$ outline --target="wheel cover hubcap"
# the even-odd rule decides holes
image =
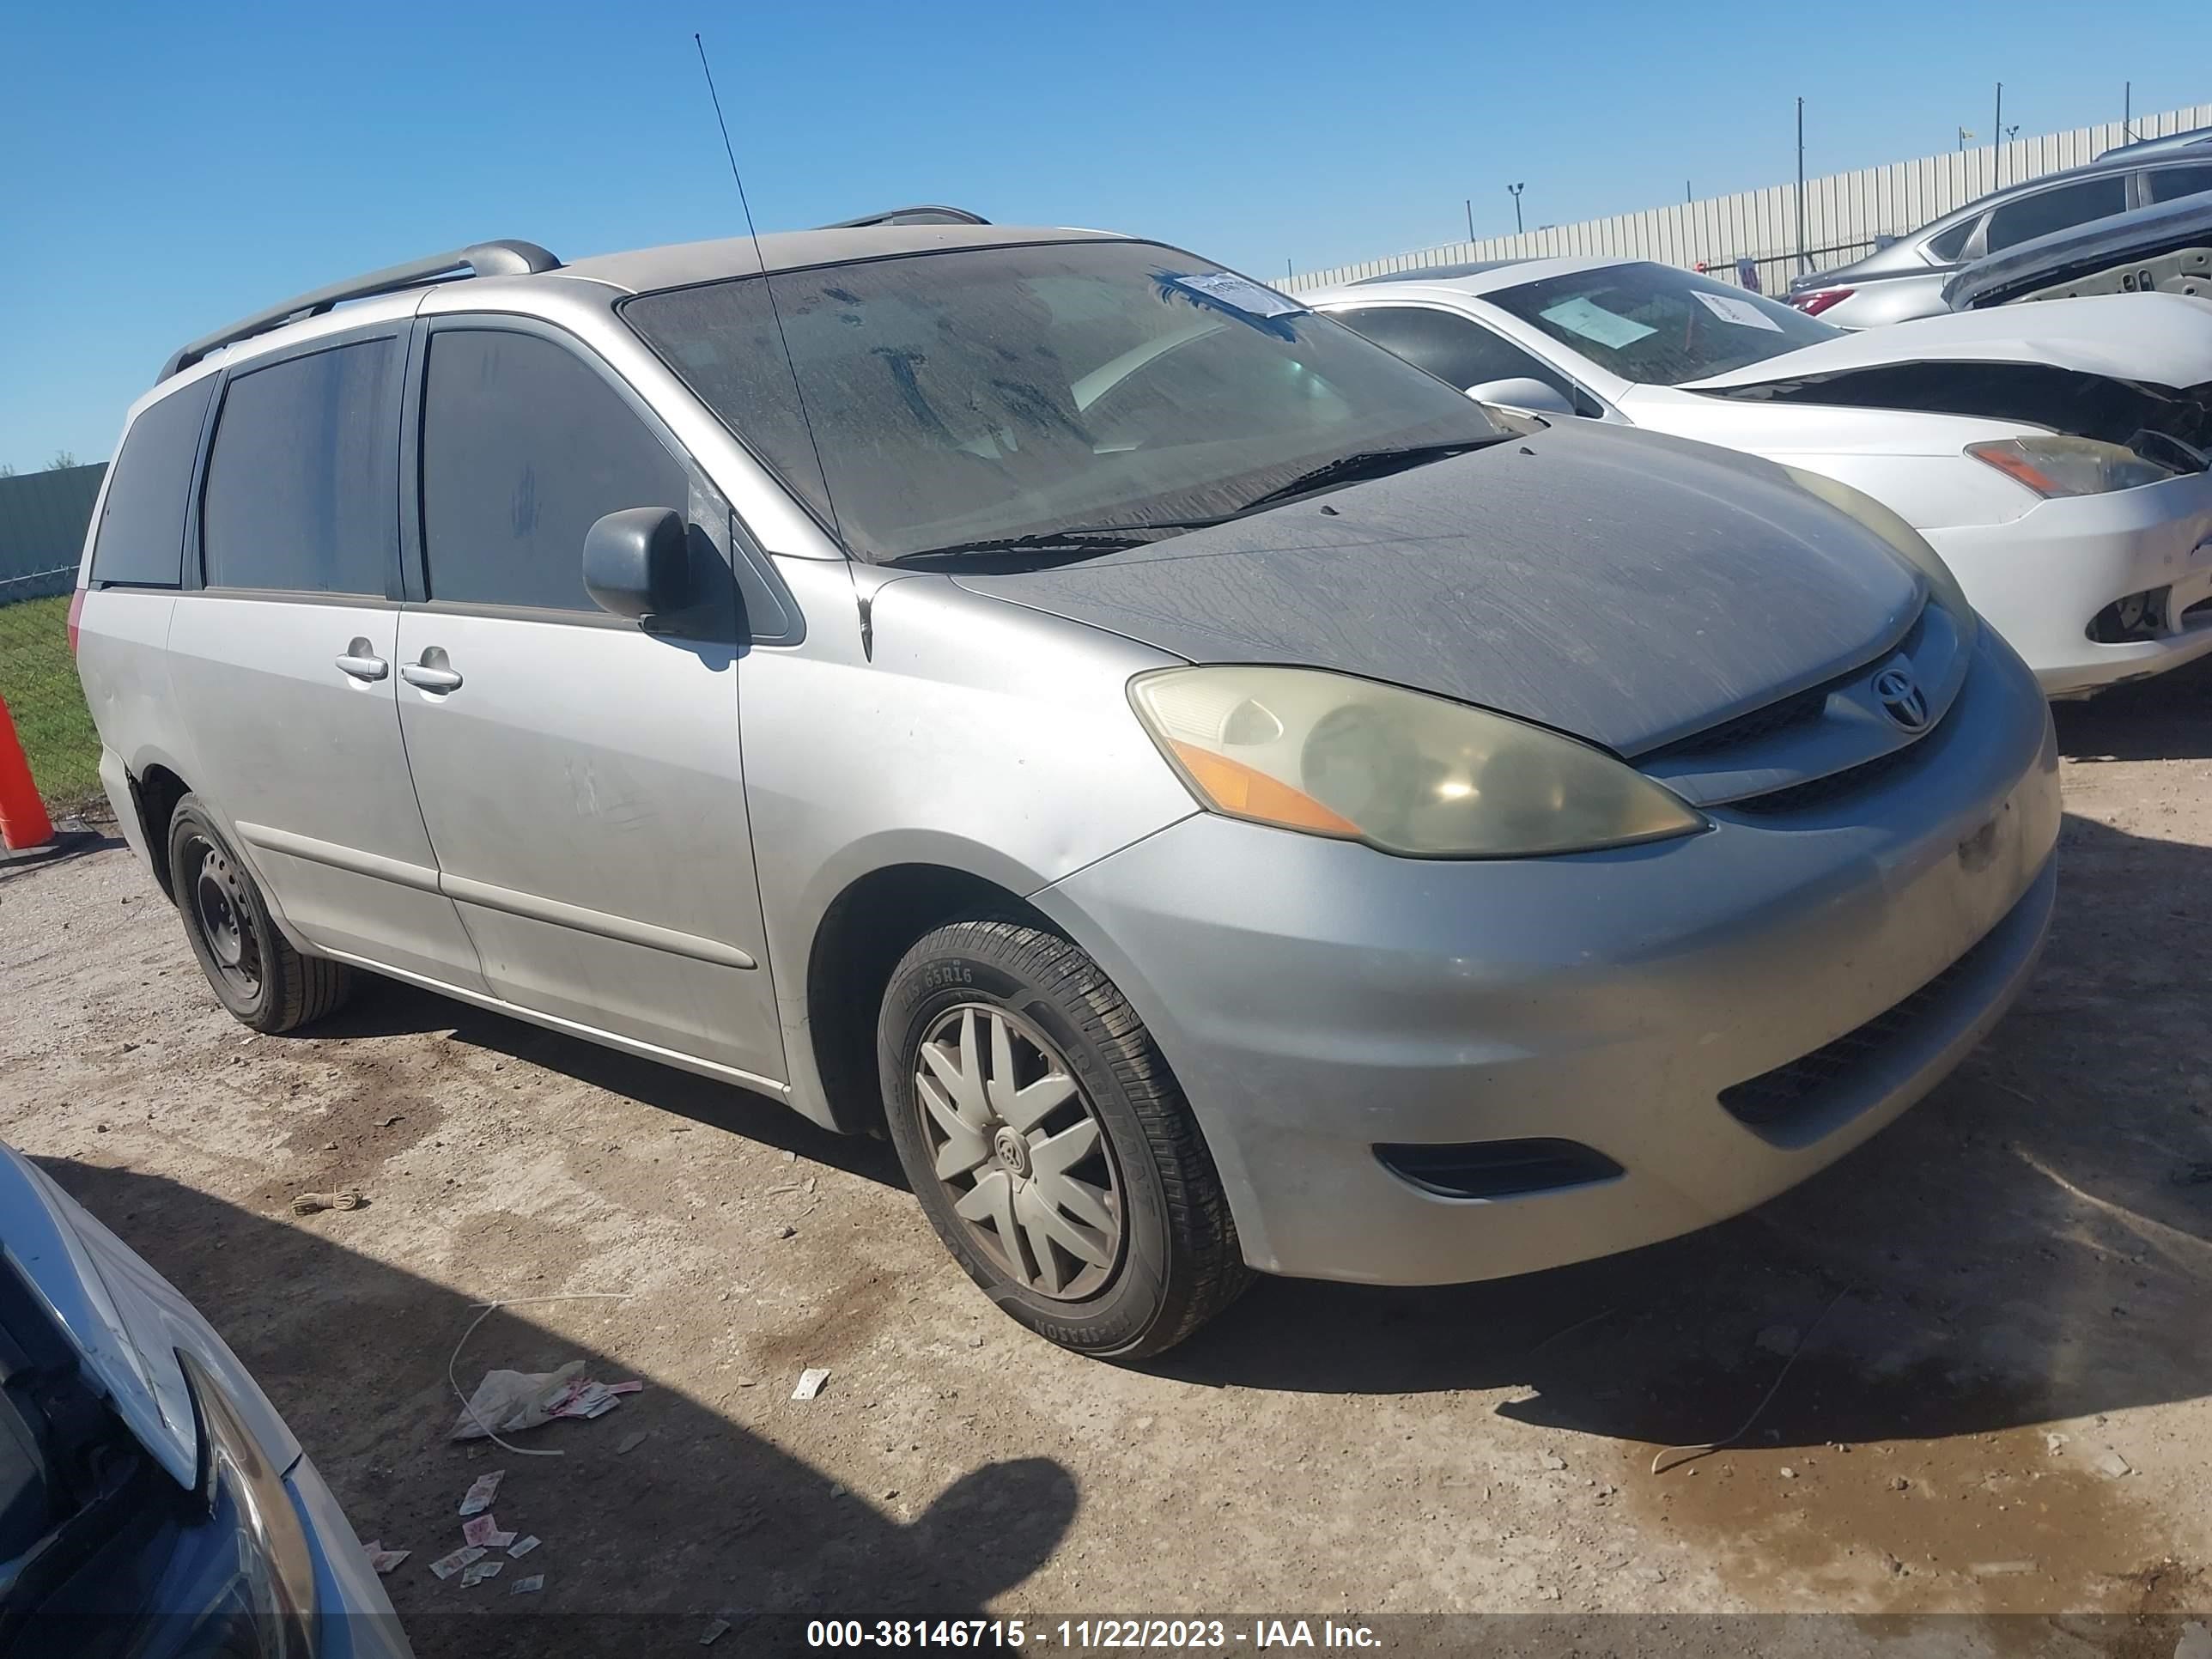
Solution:
[[[918,1114],[935,1174],[975,1242],[1014,1283],[1053,1299],[1072,1301],[1093,1295],[1112,1279],[1121,1261],[1125,1232],[1121,1182],[1101,1123],[1087,1096],[1052,1044],[1026,1019],[1005,1009],[969,1002],[939,1016],[921,1042],[913,1066]]]

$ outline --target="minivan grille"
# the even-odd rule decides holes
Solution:
[[[1872,787],[1911,763],[1918,752],[1917,742],[1888,751],[1857,766],[1760,794],[1729,801],[1723,810],[1759,816],[1771,816],[1805,811],[1841,801]]]

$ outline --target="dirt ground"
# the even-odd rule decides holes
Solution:
[[[939,1250],[881,1143],[834,1139],[765,1102],[392,984],[372,983],[329,1025],[302,1037],[252,1039],[218,1010],[151,879],[119,847],[0,879],[0,1134],[30,1153],[197,1302],[263,1381],[366,1537],[416,1552],[388,1584],[423,1656],[688,1650],[719,1608],[738,1624],[724,1651],[761,1652],[793,1616],[1266,1614],[1841,1613],[1869,1641],[1898,1613],[1954,1612],[2144,1616],[2212,1609],[2212,665],[2059,712],[2068,809],[2060,914],[2044,967],[2020,1007],[1953,1080],[1867,1147],[1800,1190],[1728,1225],[1630,1256],[1510,1283],[1407,1292],[1266,1280],[1215,1327],[1152,1368],[1120,1370],[1061,1354],[997,1316]],[[493,1364],[535,1370],[581,1357],[593,1376],[647,1385],[609,1417],[536,1431],[532,1457],[452,1443],[448,1364],[478,1302],[591,1292],[622,1298],[528,1302],[487,1317],[454,1365],[465,1387]],[[546,1575],[536,1601],[435,1580],[427,1563],[459,1542],[453,1506],[474,1474],[505,1468],[495,1514],[545,1542],[520,1568]],[[1769,1393],[1801,1336],[1804,1350],[1744,1444],[1654,1475],[1657,1449],[1727,1436]],[[296,1218],[289,1199],[349,1182],[366,1188],[366,1208]],[[831,1369],[818,1399],[788,1399],[802,1366]]]

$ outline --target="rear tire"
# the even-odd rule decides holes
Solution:
[[[1218,1172],[1186,1100],[1144,1024],[1095,961],[1067,939],[1021,921],[977,918],[943,926],[915,944],[891,974],[878,1017],[878,1058],[890,1138],[927,1218],[963,1269],[1008,1315],[1060,1346],[1093,1357],[1139,1360],[1169,1349],[1229,1305],[1250,1283]]]
[[[197,795],[187,793],[177,804],[170,820],[167,839],[172,890],[194,954],[222,1005],[244,1024],[265,1034],[284,1033],[333,1012],[350,995],[353,976],[346,965],[303,955],[292,947],[276,927],[257,885]]]

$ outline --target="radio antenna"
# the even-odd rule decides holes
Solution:
[[[796,403],[821,481],[834,534],[842,550],[842,530],[819,444],[811,418],[793,356],[781,318],[768,265],[739,170],[701,36],[695,31],[694,39],[750,235],[752,241],[779,342],[793,385]]]

